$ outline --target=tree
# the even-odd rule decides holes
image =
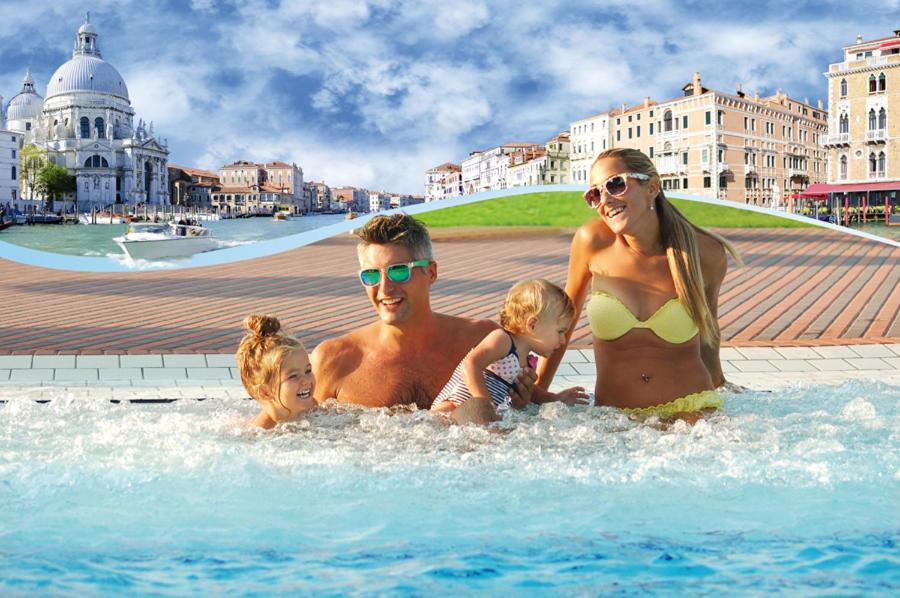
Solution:
[[[40,170],[47,164],[47,151],[32,144],[25,145],[20,154],[20,176],[25,188],[28,192],[28,198],[33,199],[44,191],[40,188],[39,177]]]
[[[38,186],[42,187],[46,192],[47,196],[47,210],[52,212],[54,207],[54,201],[59,195],[76,191],[76,181],[75,177],[69,174],[67,169],[61,166],[51,163],[47,163],[41,169],[38,174]]]

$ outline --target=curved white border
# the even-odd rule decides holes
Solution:
[[[142,270],[184,269],[228,264],[277,254],[320,241],[356,229],[373,217],[376,213],[369,213],[352,220],[342,222],[292,235],[245,245],[221,249],[196,255],[188,259],[148,266]],[[139,270],[111,257],[91,257],[64,255],[36,250],[0,241],[0,257],[31,266],[70,271],[93,272],[135,272]],[[519,187],[448,199],[380,212],[376,214],[389,214],[402,211],[412,216],[446,208],[460,206],[496,198],[543,192],[554,192],[583,191],[584,187],[576,185],[547,185],[541,186]],[[681,199],[760,213],[796,221],[883,243],[900,248],[900,242],[829,223],[822,222],[803,216],[776,211],[771,209],[692,195],[673,195],[673,199]]]

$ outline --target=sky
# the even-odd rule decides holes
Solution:
[[[297,162],[307,180],[423,195],[426,170],[448,161],[459,163],[472,151],[515,141],[544,143],[578,119],[650,96],[657,101],[675,98],[698,70],[705,87],[731,93],[741,84],[745,92],[769,95],[779,89],[796,99],[827,102],[827,65],[842,61],[842,48],[856,40],[891,36],[900,25],[900,0],[848,2],[724,2],[651,0],[607,1],[356,0],[298,1],[260,0],[98,0],[88,1],[0,0],[0,92],[6,102],[19,91],[26,67],[30,67],[41,96],[54,71],[70,57],[76,33],[89,10],[103,57],[123,75],[137,118],[153,121],[156,134],[169,140],[170,163],[215,170],[236,160]]]

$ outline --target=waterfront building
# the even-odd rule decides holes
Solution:
[[[569,181],[573,184],[588,185],[590,168],[595,158],[609,147],[609,112],[603,112],[585,118],[574,121],[570,124],[570,144]]]
[[[539,184],[547,159],[546,151],[542,149],[532,149],[513,152],[509,157],[510,163],[508,168],[507,179],[509,187],[516,187],[534,185]]]
[[[842,61],[830,65],[826,76],[828,80],[828,134],[823,144],[829,154],[828,184],[811,186],[802,196],[837,199],[850,205],[883,205],[887,202],[895,205],[900,194],[900,83],[900,30],[895,30],[893,36],[865,41],[858,36],[854,43],[843,48]]]
[[[330,212],[343,210],[343,205],[334,200],[332,192],[330,188],[324,181],[320,182],[310,181],[308,185],[311,209],[320,212]]]
[[[416,196],[405,194],[393,194],[390,198],[390,204],[391,208],[400,208],[425,203],[424,196]]]
[[[804,189],[808,184],[825,181],[827,157],[819,142],[827,130],[826,115],[820,101],[818,107],[790,98],[779,90],[771,97],[747,96],[739,86],[735,95],[702,87],[700,73],[695,73],[691,81],[682,88],[683,96],[658,103],[649,98],[637,106],[611,110],[609,114],[610,147],[628,147],[640,149],[653,159],[662,180],[663,189],[745,203],[778,206],[784,205],[787,197]]]
[[[382,211],[391,209],[391,197],[389,194],[382,192],[369,192],[368,196],[369,198],[369,212],[375,212]]]
[[[219,169],[218,176],[220,188],[210,188],[211,206],[227,214],[267,214],[280,210],[290,211],[296,215],[310,211],[304,197],[303,171],[299,166],[278,161],[258,164],[250,161],[241,160],[224,166]]]
[[[211,200],[211,192],[218,189],[220,180],[218,174],[211,171],[169,164],[168,169],[169,193],[172,205],[177,205],[203,209],[208,209],[212,207]]]
[[[460,165],[448,162],[426,171],[426,184],[425,201],[429,202],[451,197],[457,197],[463,195],[461,173],[462,169]]]
[[[569,169],[570,137],[568,132],[563,132],[550,139],[542,148],[532,147],[511,153],[508,158],[509,162],[507,177],[507,187],[538,185],[565,184],[570,180]]]
[[[20,134],[5,128],[0,128],[0,207],[13,207],[18,204],[19,194],[19,158],[18,158]]]
[[[510,142],[494,148],[472,152],[462,163],[462,178],[463,192],[467,195],[487,191],[505,189],[508,185],[508,169],[510,164],[509,155],[515,152],[520,151],[538,150],[542,147],[536,144],[517,142]]]
[[[87,16],[77,33],[72,58],[59,67],[50,78],[44,99],[37,93],[30,72],[26,72],[21,92],[11,99],[5,110],[9,127],[21,135],[20,146],[32,144],[46,151],[48,160],[66,168],[76,178],[77,189],[74,195],[81,209],[115,203],[142,203],[159,204],[168,202],[167,166],[168,152],[166,140],[156,138],[152,123],[134,122],[135,113],[131,105],[126,84],[116,69],[102,58],[98,43],[99,34]],[[18,207],[26,212],[39,208],[43,200],[31,197],[30,189],[20,188]]]
[[[369,207],[368,194],[366,190],[348,186],[332,188],[332,197],[333,203],[341,205],[340,210],[346,212],[365,212],[369,211]]]

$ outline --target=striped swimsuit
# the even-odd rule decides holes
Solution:
[[[498,407],[507,407],[511,404],[508,392],[522,368],[514,341],[510,334],[510,339],[512,344],[509,352],[505,357],[490,364],[484,369],[484,379],[494,404]],[[454,371],[449,381],[438,395],[433,404],[433,408],[446,400],[458,406],[472,397],[463,375],[463,365],[461,361]]]

